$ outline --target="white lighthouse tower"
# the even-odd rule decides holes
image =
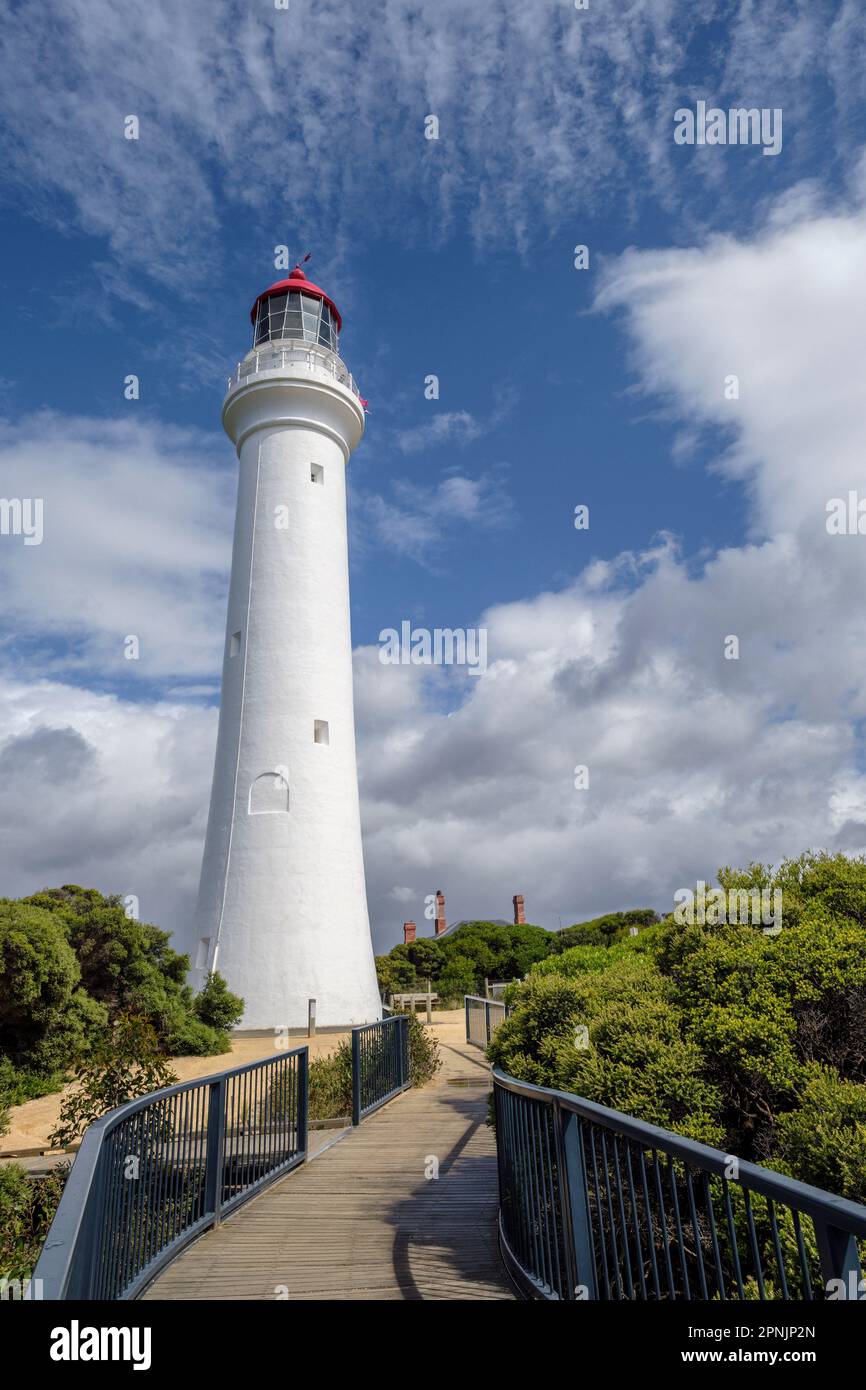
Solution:
[[[354,382],[339,356],[341,317],[333,301],[298,268],[262,293],[253,305],[254,345],[230,381],[221,418],[239,456],[239,477],[216,758],[197,909],[195,965],[199,983],[208,969],[217,969],[245,1002],[242,1030],[302,1028],[307,1022],[309,999],[317,1000],[317,1024],[325,1027],[367,1022],[381,1017],[367,911],[355,753],[346,512],[346,464],[364,432],[364,410]]]

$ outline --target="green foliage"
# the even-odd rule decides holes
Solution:
[[[410,1079],[413,1087],[422,1087],[432,1079],[442,1066],[438,1040],[432,1032],[426,1028],[415,1013],[409,1013],[409,1033]]]
[[[202,989],[195,998],[193,1006],[195,1014],[205,1024],[217,1029],[228,1031],[238,1023],[243,1013],[244,1005],[243,1000],[229,991],[226,982],[218,972],[210,972]]]
[[[220,976],[212,975],[196,999],[185,982],[189,958],[170,949],[168,934],[151,925],[127,917],[119,899],[71,884],[17,900],[0,900],[0,1118],[0,1133],[8,1122],[8,1107],[60,1087],[70,1066],[86,1061],[93,1039],[99,1039],[112,1021],[130,1014],[148,1021],[165,1051],[180,1055],[215,1055],[229,1050],[228,1031],[242,1014],[243,1002],[229,992]]]
[[[312,1059],[309,1064],[309,1119],[315,1120],[352,1116],[352,1068],[351,1047],[349,1041],[343,1041],[332,1055]]]
[[[88,1033],[105,1025],[107,1014],[103,1005],[89,997],[82,987],[80,968],[61,921],[52,913],[23,902],[0,899],[0,1052],[16,1069],[23,1068],[46,1077],[65,1067],[70,1057],[86,1051]]]
[[[386,956],[378,957],[376,963],[380,990],[386,994],[424,990],[429,978],[441,1001],[461,999],[464,993],[477,993],[486,978],[499,981],[523,978],[534,963],[545,958],[555,945],[556,936],[542,928],[530,924],[515,925],[468,921],[456,931],[440,939],[422,938],[410,943],[400,943]]]
[[[39,1178],[29,1178],[23,1168],[16,1164],[0,1165],[0,1278],[23,1280],[30,1278],[60,1200],[70,1165],[60,1162]]]
[[[177,1078],[170,1068],[162,1052],[154,1029],[146,1019],[132,1014],[120,1014],[92,1045],[88,1059],[75,1068],[76,1087],[64,1098],[57,1127],[49,1137],[58,1146],[66,1146],[81,1135],[91,1123],[119,1105],[175,1083]]]
[[[807,1083],[798,1108],[776,1116],[774,1162],[802,1180],[835,1193],[841,1193],[855,1201],[866,1203],[866,1086],[842,1080],[828,1068],[817,1067]]]
[[[629,937],[632,927],[640,931],[660,921],[658,915],[653,909],[645,908],[610,913],[566,928],[557,934],[553,948],[555,952],[561,952],[575,946],[594,946],[605,947]]]
[[[784,862],[777,872],[756,863],[741,871],[720,870],[722,888],[782,888],[782,932],[769,936],[753,925],[688,926],[667,919],[610,945],[576,945],[535,965],[527,981],[509,991],[514,1013],[496,1032],[489,1052],[495,1062],[515,1076],[568,1090],[745,1157],[779,1167],[797,1177],[858,1201],[866,1201],[866,860],[811,853]],[[575,1046],[576,1026],[588,1029],[589,1047]]]
[[[309,1065],[309,1117],[316,1120],[352,1115],[352,1062],[350,1041],[344,1040],[330,1056],[312,1059]],[[420,1087],[430,1081],[442,1065],[438,1041],[424,1026],[416,1015],[409,1014],[410,1079],[413,1087]]]

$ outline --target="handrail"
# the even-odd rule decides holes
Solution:
[[[227,380],[227,392],[231,391],[234,387],[263,372],[283,370],[290,364],[304,365],[313,370],[323,371],[345,386],[360,400],[360,393],[352,375],[338,354],[322,346],[297,340],[289,345],[275,346],[271,344],[254,350],[254,354],[238,363],[234,372]]]
[[[308,1048],[304,1046],[274,1057],[174,1085],[123,1104],[90,1125],[85,1133],[34,1273],[47,1299],[132,1299],[194,1238],[307,1158]]]
[[[466,1042],[483,1049],[487,1047],[495,1030],[507,1017],[507,1009],[504,1002],[479,996],[465,995],[464,1000],[466,1032]],[[479,1017],[482,1011],[478,1006],[483,1006],[483,1021]]]
[[[861,1271],[858,1241],[866,1241],[866,1207],[570,1093],[520,1081],[493,1068],[500,1193],[500,1245],[507,1264],[522,1292],[531,1298],[573,1301],[584,1299],[772,1299],[857,1298]]]
[[[352,1124],[357,1127],[365,1118],[411,1085],[409,1043],[409,1017],[398,1013],[378,1021],[353,1027],[351,1043],[352,1053]]]

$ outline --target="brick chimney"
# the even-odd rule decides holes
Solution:
[[[513,896],[514,922],[515,925],[525,924],[524,897],[521,893]]]
[[[443,933],[446,929],[445,906],[445,898],[444,894],[441,890],[437,890],[436,895],[436,908],[435,935],[437,936]]]
[[[404,944],[407,944],[416,940],[416,925],[413,921],[409,921],[403,923],[404,937]]]

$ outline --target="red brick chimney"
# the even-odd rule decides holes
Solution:
[[[514,925],[525,924],[524,901],[524,897],[521,893],[513,896],[514,920]]]
[[[416,940],[416,924],[411,921],[403,923],[404,937],[404,944],[407,944]]]
[[[446,929],[445,906],[445,898],[444,894],[441,890],[437,890],[436,895],[436,908],[435,935],[437,936],[443,933]]]

